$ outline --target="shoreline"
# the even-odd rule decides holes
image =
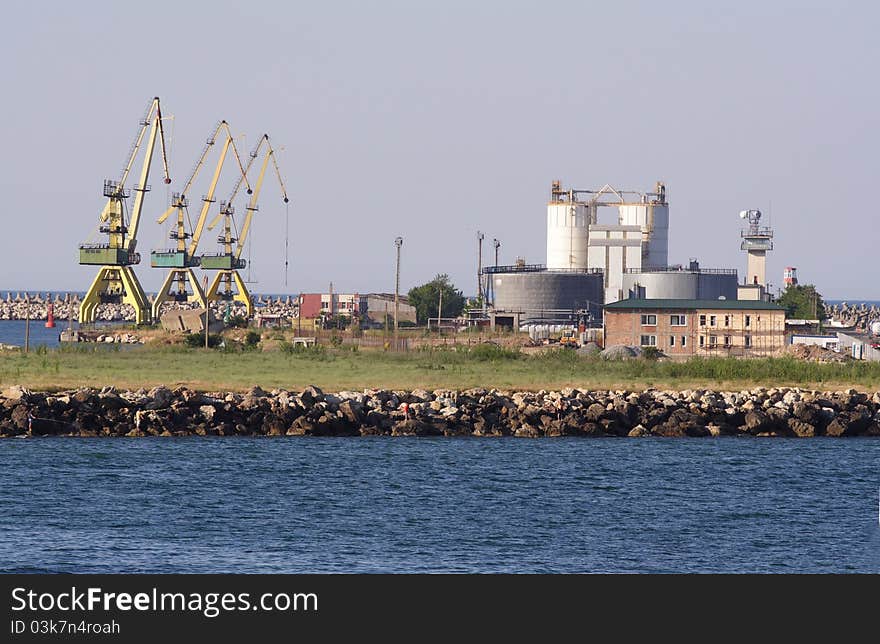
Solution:
[[[0,438],[31,436],[120,437],[167,436],[388,436],[636,437],[647,436],[678,437],[746,436],[769,437],[821,437],[880,436],[880,393],[854,390],[822,391],[783,387],[728,391],[706,389],[666,390],[613,390],[504,391],[492,389],[394,391],[373,389],[327,393],[312,385],[298,392],[281,389],[266,391],[255,385],[245,393],[227,392],[202,393],[185,388],[154,387],[151,391],[82,388],[59,392],[34,392],[15,385],[0,391]]]

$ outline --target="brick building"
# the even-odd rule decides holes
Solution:
[[[343,316],[362,315],[367,311],[367,296],[356,294],[332,293],[306,293],[299,296],[300,311],[303,318],[316,318],[322,315],[335,316],[339,315]]]
[[[724,300],[628,299],[605,305],[604,313],[605,345],[631,345],[656,348],[669,356],[767,356],[783,348],[785,341],[785,310],[772,303],[762,301]]]
[[[353,315],[363,320],[368,319],[374,323],[381,323],[384,319],[386,313],[393,318],[394,312],[394,295],[375,293],[368,294],[324,293],[304,293],[299,296],[298,303],[301,314],[304,319],[313,319],[323,316],[336,316],[349,317]],[[416,323],[416,312],[406,296],[400,295],[399,300],[399,321]]]

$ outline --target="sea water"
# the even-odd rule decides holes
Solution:
[[[880,439],[713,439],[319,438],[188,438],[122,439],[0,439],[0,572],[569,572],[880,572],[880,528],[878,524],[878,481],[880,477]]]

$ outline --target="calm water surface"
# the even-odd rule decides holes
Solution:
[[[694,439],[442,439],[192,438],[145,439],[8,439],[0,441],[0,570],[7,572],[616,572],[643,571],[880,572],[880,529],[878,525],[879,440]]]

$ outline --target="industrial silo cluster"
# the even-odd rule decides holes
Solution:
[[[522,260],[511,266],[493,266],[484,269],[485,288],[490,304],[489,315],[505,324],[552,323],[584,318],[599,322],[603,304],[633,297],[644,299],[668,298],[683,299],[737,299],[737,271],[733,269],[703,269],[695,259],[684,265],[670,266],[668,261],[669,209],[665,185],[658,181],[652,192],[620,190],[608,185],[594,190],[564,189],[557,180],[552,185],[547,210],[547,245],[546,264],[528,264]],[[600,220],[600,209],[615,211],[616,217]]]

